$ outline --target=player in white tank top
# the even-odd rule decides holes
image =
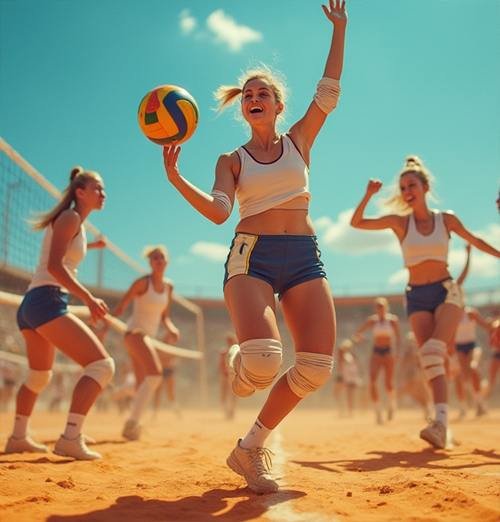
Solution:
[[[394,386],[394,377],[395,359],[398,354],[401,342],[399,320],[396,315],[389,313],[389,304],[386,298],[379,297],[374,302],[376,313],[370,316],[356,331],[352,337],[354,342],[359,342],[362,337],[362,333],[370,329],[372,330],[373,344],[373,349],[370,361],[370,394],[374,405],[377,424],[383,424],[382,408],[380,402],[377,386],[377,381],[380,371],[383,370],[386,395],[388,400],[387,413],[388,420],[392,420],[396,406]]]
[[[246,435],[238,442],[226,461],[231,469],[244,477],[251,489],[258,493],[276,492],[278,485],[270,473],[269,452],[263,445],[271,432],[295,407],[303,397],[325,384],[332,372],[335,337],[335,314],[331,291],[327,281],[309,212],[309,191],[307,186],[311,148],[328,115],[335,107],[339,98],[347,17],[344,2],[332,2],[321,7],[333,30],[323,74],[315,94],[304,115],[282,136],[277,129],[277,119],[281,117],[285,108],[285,91],[281,81],[267,68],[247,71],[235,86],[221,86],[215,94],[221,109],[233,102],[238,102],[243,118],[249,127],[250,137],[240,154],[236,151],[223,154],[218,159],[212,193],[208,194],[182,176],[177,165],[180,148],[175,144],[164,148],[164,163],[168,180],[197,211],[218,225],[229,219],[235,197],[239,200],[241,215],[225,268],[224,295],[239,343],[230,352],[229,356],[234,375],[232,382],[233,392],[242,397],[271,386],[279,374],[282,360],[282,345],[275,314],[275,293],[279,294],[295,347],[295,363],[274,385],[254,424]],[[246,175],[250,172],[259,177],[259,183],[256,187]]]
[[[333,387],[333,393],[339,408],[339,416],[343,416],[345,410],[347,417],[352,417],[355,405],[355,396],[356,388],[360,386],[362,382],[358,359],[354,351],[354,343],[349,339],[344,339],[339,345],[337,355],[337,365],[336,363],[337,372]],[[345,401],[342,399],[345,393]]]
[[[56,347],[82,367],[82,376],[75,385],[65,430],[55,444],[54,453],[82,460],[100,459],[100,454],[89,449],[82,434],[82,425],[89,410],[102,390],[112,378],[114,371],[114,363],[99,340],[83,322],[67,310],[68,291],[88,306],[92,319],[99,320],[109,311],[105,303],[91,294],[77,279],[77,266],[84,257],[88,247],[103,247],[104,243],[100,241],[87,245],[83,223],[90,213],[102,208],[105,200],[104,185],[100,174],[77,167],[71,171],[70,182],[60,202],[51,210],[36,220],[35,228],[45,230],[40,260],[17,314],[18,323],[26,343],[29,366],[28,378],[18,391],[15,422],[13,432],[6,445],[5,453],[27,452],[47,452],[46,447],[33,441],[27,433],[28,422],[39,394],[48,384],[51,378]]]
[[[458,370],[454,376],[456,393],[459,403],[459,419],[465,418],[467,410],[467,389],[470,385],[476,411],[476,416],[482,416],[487,412],[483,402],[479,367],[483,349],[477,345],[477,324],[489,333],[491,325],[489,321],[485,320],[475,308],[465,306],[456,331],[452,348],[454,352],[452,357],[456,357]],[[465,248],[466,254],[466,262],[457,281],[461,290],[469,271],[471,252],[471,247],[468,243]]]
[[[173,285],[171,281],[164,279],[164,274],[168,264],[168,253],[166,248],[162,245],[145,248],[145,255],[148,259],[152,272],[148,275],[137,279],[130,287],[116,306],[113,313],[117,317],[122,315],[130,304],[132,304],[132,313],[127,322],[127,331],[124,338],[126,348],[130,357],[136,378],[137,390],[132,405],[130,416],[126,421],[121,434],[128,440],[136,440],[140,438],[141,430],[140,420],[149,402],[160,385],[162,380],[162,366],[159,355],[148,339],[158,336],[159,325],[163,325],[166,332],[166,342],[173,344],[179,339],[179,332],[170,318],[170,308],[172,300]]]
[[[432,389],[435,406],[435,419],[420,432],[420,437],[435,447],[445,448],[448,419],[448,402],[444,363],[447,356],[447,346],[452,340],[462,313],[463,301],[457,284],[452,281],[448,268],[447,251],[448,236],[453,232],[477,248],[496,257],[500,257],[500,251],[469,231],[453,212],[437,213],[428,208],[427,197],[431,190],[432,177],[418,156],[407,157],[404,166],[398,177],[398,189],[388,203],[394,213],[375,218],[365,218],[364,212],[372,196],[380,190],[382,183],[373,179],[369,181],[363,198],[353,213],[350,225],[365,230],[392,230],[400,241],[409,275],[409,282],[406,295],[409,320],[419,346],[423,370]],[[447,231],[444,235],[442,224]]]

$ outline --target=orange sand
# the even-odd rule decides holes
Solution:
[[[96,462],[76,462],[53,455],[0,455],[0,522],[75,521],[129,522],[152,521],[239,522],[256,520],[297,522],[396,520],[428,521],[435,520],[479,520],[483,522],[500,520],[500,456],[499,452],[500,410],[495,410],[482,419],[472,419],[452,425],[454,434],[461,443],[449,451],[433,451],[415,435],[424,423],[416,411],[400,412],[391,425],[374,426],[372,413],[359,414],[355,419],[339,419],[333,412],[304,409],[291,413],[269,445],[275,451],[274,468],[281,477],[282,491],[273,495],[257,496],[244,487],[242,480],[225,466],[225,459],[237,437],[243,434],[256,413],[240,409],[234,421],[226,421],[219,411],[185,411],[179,420],[169,411],[162,412],[157,420],[147,420],[143,440],[136,442],[124,442],[119,435],[124,418],[114,413],[93,412],[86,421],[85,432],[98,440],[95,447],[105,458]],[[38,439],[52,444],[63,427],[65,414],[40,412],[33,416],[32,429]],[[0,414],[0,442],[3,446],[12,422],[12,415]]]

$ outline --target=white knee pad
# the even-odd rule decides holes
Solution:
[[[280,341],[273,339],[250,339],[240,344],[240,366],[238,374],[242,381],[256,389],[260,390],[270,386],[280,370],[282,359],[282,345]]]
[[[437,339],[429,338],[422,346],[419,353],[422,366],[425,377],[429,381],[441,375],[445,374],[444,362],[446,354],[446,342]]]
[[[287,373],[287,381],[290,388],[298,397],[304,398],[307,394],[316,390],[326,383],[332,373],[333,367],[333,356],[329,355],[310,352],[297,352],[296,357],[295,365],[290,368]]]
[[[114,374],[115,370],[115,365],[114,360],[110,357],[102,359],[93,362],[89,364],[83,368],[83,375],[91,378],[97,382],[103,390],[111,380]]]
[[[37,394],[39,394],[49,383],[51,379],[53,374],[52,370],[35,370],[30,368],[28,372],[27,378],[24,384],[29,390]]]

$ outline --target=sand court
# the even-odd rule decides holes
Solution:
[[[154,421],[147,415],[144,435],[139,442],[126,442],[119,436],[123,417],[113,413],[91,412],[83,430],[98,441],[93,447],[103,454],[102,461],[78,462],[52,454],[0,455],[0,521],[150,521],[273,521],[396,520],[465,520],[498,521],[500,516],[500,454],[498,450],[498,434],[500,430],[500,410],[495,410],[485,417],[452,424],[453,433],[459,444],[447,451],[429,449],[416,435],[424,423],[416,411],[402,411],[391,425],[374,426],[372,412],[360,413],[352,419],[339,419],[332,411],[301,408],[286,420],[270,440],[269,447],[274,452],[273,469],[282,487],[278,494],[258,496],[245,487],[243,481],[225,466],[225,460],[237,437],[242,435],[257,412],[240,409],[234,421],[226,421],[218,410],[187,410],[179,420],[171,411],[162,411]],[[65,414],[34,412],[31,428],[38,439],[52,446],[64,425]],[[11,415],[0,414],[0,443],[4,444],[12,421]]]

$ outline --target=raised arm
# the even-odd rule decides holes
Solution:
[[[457,279],[458,286],[462,286],[468,274],[470,263],[471,250],[471,246],[468,242],[465,247],[466,251],[466,261],[464,266],[460,275]]]
[[[464,226],[456,215],[449,212],[443,213],[446,226],[449,232],[453,232],[478,249],[486,253],[500,258],[500,251],[482,239],[472,233],[467,229]]]
[[[181,175],[178,169],[177,161],[181,149],[178,145],[163,148],[163,157],[168,180],[181,194],[191,206],[208,219],[217,224],[221,224],[226,221],[230,214],[233,206],[235,189],[234,172],[237,168],[236,163],[235,153],[222,155],[217,162],[215,183],[211,194],[207,194],[183,177]]]
[[[327,18],[331,23],[333,30],[330,46],[322,78],[318,84],[316,93],[303,118],[290,128],[290,134],[300,151],[308,163],[310,150],[318,133],[323,125],[329,113],[335,108],[340,92],[340,80],[343,67],[345,35],[347,20],[347,14],[345,8],[345,1],[337,0],[329,0],[329,7],[321,6]]]
[[[375,230],[392,229],[401,239],[404,234],[403,218],[401,216],[393,215],[388,215],[375,218],[365,218],[364,215],[365,209],[373,195],[378,192],[382,186],[382,182],[378,180],[370,179],[367,185],[365,194],[355,210],[350,223],[352,227],[367,230]]]

